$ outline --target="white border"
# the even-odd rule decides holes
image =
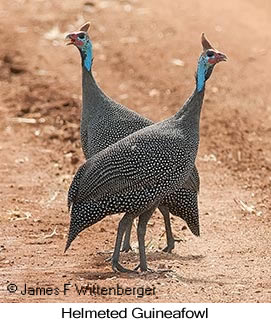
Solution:
[[[115,303],[58,303],[36,304],[37,303],[27,304],[7,303],[5,304],[0,304],[0,312],[1,322],[5,323],[10,322],[44,323],[73,322],[119,322],[129,320],[129,322],[159,322],[197,322],[226,323],[241,323],[258,322],[260,323],[271,322],[271,304],[242,303],[236,304],[230,303],[226,304],[220,303],[189,303],[185,304],[181,303],[129,303],[125,304]],[[160,319],[133,318],[132,312],[135,307],[145,309],[148,313],[153,309],[162,310],[179,311],[185,308],[184,312],[190,310],[195,311],[208,309],[208,318],[194,318],[190,319],[184,318],[180,319],[168,318]],[[93,310],[97,311],[102,310],[124,310],[126,307],[128,316],[126,319],[114,318],[103,318],[99,319],[81,318],[69,318],[67,315],[63,320],[62,315],[62,307],[66,310],[70,309],[79,311],[83,308],[85,310]]]

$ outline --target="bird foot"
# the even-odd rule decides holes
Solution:
[[[137,273],[136,271],[128,269],[124,267],[117,262],[112,262],[112,268],[114,272],[129,273]]]

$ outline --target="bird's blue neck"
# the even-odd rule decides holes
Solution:
[[[196,75],[197,91],[200,92],[204,89],[206,78],[206,70],[207,68],[206,63],[203,57],[200,57],[199,61],[198,62],[197,74]]]
[[[82,63],[87,70],[88,71],[90,71],[92,66],[92,46],[91,42],[88,41],[82,49],[81,51],[82,59]]]
[[[188,122],[193,125],[192,128],[197,129],[199,125],[199,121],[202,104],[205,90],[205,82],[207,79],[206,75],[207,65],[204,57],[200,56],[198,61],[198,65],[196,75],[196,89],[190,97],[185,103],[182,109],[181,109],[176,113],[175,118],[183,123]]]

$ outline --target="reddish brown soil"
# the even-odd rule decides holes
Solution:
[[[1,25],[0,30],[0,129],[1,133],[0,150],[0,300],[10,302],[111,302],[133,302],[137,301],[170,302],[269,302],[271,298],[270,224],[271,150],[271,82],[270,78],[271,52],[271,6],[268,1],[260,0],[196,1],[160,0],[92,1],[86,6],[83,1],[58,1],[2,0],[0,4]],[[181,239],[172,254],[164,254],[161,249],[165,244],[163,220],[159,214],[155,214],[150,221],[146,242],[149,266],[154,269],[172,269],[170,273],[139,275],[113,273],[105,255],[99,255],[98,251],[112,250],[120,215],[108,217],[80,235],[66,254],[63,254],[69,222],[66,204],[67,190],[73,174],[83,160],[79,138],[81,75],[79,52],[73,47],[64,47],[63,36],[54,28],[58,27],[61,33],[75,30],[86,20],[92,21],[91,34],[94,44],[94,68],[99,85],[112,97],[155,121],[161,120],[173,114],[193,90],[194,72],[200,49],[200,34],[203,30],[216,47],[228,55],[228,62],[218,65],[208,83],[201,123],[201,144],[197,163],[201,176],[200,210],[201,226],[201,238],[195,238],[178,218],[172,218],[174,234]],[[124,287],[156,286],[156,295],[138,299],[133,296],[77,296],[74,285],[86,285],[90,283],[113,288],[118,283]],[[12,282],[18,285],[19,291],[26,284],[33,287],[63,287],[63,283],[72,283],[71,291],[66,295],[36,296],[7,293],[7,285]],[[137,264],[136,239],[133,235],[134,252],[122,256],[122,263],[131,268]],[[173,65],[172,59],[182,59],[184,66]],[[242,210],[241,203],[255,208]],[[34,123],[26,123],[17,118],[26,118]]]

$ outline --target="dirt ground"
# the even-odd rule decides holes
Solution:
[[[270,77],[271,55],[271,6],[269,1],[259,0],[198,1],[158,0],[55,1],[51,0],[1,0],[0,5],[0,83],[0,268],[0,301],[5,302],[234,302],[271,302],[270,224],[271,162],[271,81]],[[194,88],[194,73],[198,56],[201,50],[200,35],[203,30],[212,43],[229,57],[228,63],[219,64],[208,82],[201,122],[201,141],[197,164],[201,177],[200,208],[201,238],[194,237],[179,218],[172,217],[174,235],[180,239],[171,255],[160,251],[165,245],[165,234],[162,216],[157,212],[150,221],[147,234],[147,255],[149,266],[154,269],[172,269],[169,273],[140,275],[114,273],[106,259],[109,255],[98,252],[112,250],[120,215],[111,216],[81,233],[67,253],[63,254],[69,223],[66,201],[67,191],[73,174],[83,160],[79,137],[79,123],[81,107],[81,74],[80,57],[76,48],[63,46],[65,33],[74,31],[88,19],[92,24],[90,32],[94,50],[94,71],[98,83],[111,97],[155,121],[161,120],[175,113]],[[79,296],[75,287],[89,285],[104,287],[156,287],[155,295],[142,297],[128,296]],[[19,293],[25,286],[63,289],[64,283],[71,284],[67,295],[23,295]],[[133,252],[121,256],[121,262],[132,269],[138,262],[136,236],[133,229]],[[7,292],[7,285],[15,283],[18,289],[15,293]]]

